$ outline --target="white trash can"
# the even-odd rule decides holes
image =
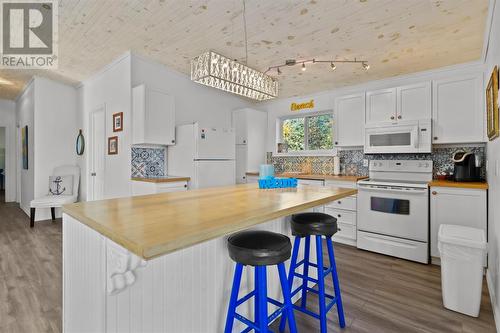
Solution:
[[[483,277],[483,264],[485,263],[486,247],[486,236],[483,230],[475,228],[453,225],[440,225],[438,236],[438,247],[441,258],[441,275],[443,303],[446,308],[474,317],[478,317],[480,308]]]

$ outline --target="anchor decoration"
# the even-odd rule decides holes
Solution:
[[[66,188],[65,187],[61,189],[61,184],[63,181],[61,177],[59,176],[57,176],[53,182],[54,183],[56,184],[56,187],[54,191],[50,187],[49,192],[53,195],[59,195],[63,194],[66,190]]]

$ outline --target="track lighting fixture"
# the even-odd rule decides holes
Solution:
[[[281,74],[281,68],[286,66],[291,67],[301,64],[301,70],[306,72],[306,64],[308,63],[312,64],[325,63],[329,63],[332,71],[335,71],[337,68],[336,63],[342,63],[361,64],[363,70],[367,71],[371,67],[366,60],[359,60],[355,58],[352,60],[336,60],[338,59],[330,60],[317,60],[313,58],[308,60],[298,61],[294,59],[287,59],[284,64],[274,66],[270,66],[264,73],[266,73],[273,69],[277,69],[277,74]]]

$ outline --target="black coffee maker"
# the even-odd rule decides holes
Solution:
[[[480,181],[480,168],[476,165],[476,161],[475,154],[468,152],[460,151],[453,154],[452,160],[454,163],[454,169],[453,180],[459,182],[465,182]]]

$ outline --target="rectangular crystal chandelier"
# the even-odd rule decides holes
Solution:
[[[278,93],[278,82],[272,77],[228,58],[212,51],[208,51],[191,60],[191,80],[205,85],[260,101],[271,99],[277,97]]]

